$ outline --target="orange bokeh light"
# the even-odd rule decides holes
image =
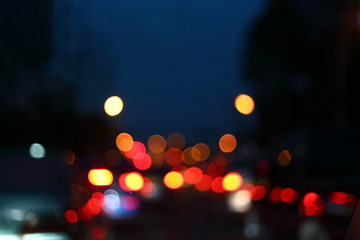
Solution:
[[[185,139],[183,135],[178,133],[173,133],[168,136],[166,140],[168,149],[169,148],[176,148],[180,149],[180,150],[184,148],[185,144]]]
[[[248,115],[252,113],[255,107],[255,103],[253,99],[248,95],[244,94],[241,94],[237,96],[234,102],[234,104],[237,110],[241,113],[245,115]]]
[[[169,172],[165,175],[163,180],[166,187],[170,188],[171,189],[177,189],[183,186],[184,182],[184,180],[182,174],[178,172],[172,171],[170,172]]]
[[[105,169],[91,169],[88,174],[88,178],[90,183],[96,186],[108,186],[112,184],[113,180],[113,176],[111,172],[109,170]]]
[[[160,153],[165,151],[166,145],[166,140],[160,135],[153,135],[149,137],[148,142],[148,147],[151,152],[156,153]]]
[[[133,139],[131,135],[127,133],[121,133],[117,136],[116,140],[116,144],[120,151],[126,152],[132,149],[134,143]]]
[[[222,185],[224,190],[229,191],[235,191],[241,188],[241,187],[243,183],[243,178],[239,173],[235,172],[231,172],[227,174],[226,174],[223,179]]]
[[[197,163],[197,161],[192,157],[195,155],[200,156],[200,151],[197,149],[191,148],[193,147],[189,147],[185,149],[184,150],[182,153],[182,159],[185,164],[189,165],[193,165]]]
[[[206,144],[202,143],[198,143],[193,146],[191,154],[194,159],[199,162],[200,161],[204,161],[208,158],[210,154],[210,150],[208,146]],[[197,151],[193,150],[196,149]]]
[[[233,134],[226,134],[222,136],[219,141],[219,146],[221,150],[222,151],[226,153],[232,152],[236,147],[237,145],[237,141]]]
[[[283,150],[283,152],[282,150],[278,156],[278,163],[281,167],[285,167],[285,166],[289,165],[292,159],[292,156],[290,151],[288,150]]]

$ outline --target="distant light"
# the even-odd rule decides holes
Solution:
[[[303,197],[303,201],[302,201],[305,206],[312,204],[318,201],[319,200],[319,196],[318,194],[313,192],[310,192],[304,195],[306,196]]]
[[[70,238],[67,234],[63,233],[55,233],[45,232],[43,233],[27,233],[22,236],[22,240],[70,240]]]
[[[37,143],[33,143],[30,147],[29,152],[30,152],[30,156],[37,159],[42,158],[44,158],[46,153],[45,149],[42,144]]]
[[[63,152],[64,160],[66,164],[71,165],[75,163],[76,157],[74,152],[70,150],[64,150]]]
[[[119,114],[123,109],[123,103],[122,99],[117,96],[113,96],[111,97],[110,97],[106,100],[104,105],[104,109],[107,115],[111,116],[115,116]]]
[[[332,192],[329,197],[330,202],[337,204],[346,205],[355,205],[357,201],[357,197],[353,195],[347,193],[341,192]]]
[[[144,180],[141,174],[136,172],[133,172],[126,174],[125,179],[125,183],[127,187],[130,191],[137,191],[141,190],[144,185]]]
[[[211,187],[212,182],[212,178],[208,175],[203,175],[201,179],[198,183],[195,184],[195,187],[200,191],[206,191],[210,189]]]
[[[287,188],[285,189],[281,192],[281,196],[280,196],[282,201],[289,204],[293,204],[297,201],[298,195],[297,191],[291,188]]]
[[[113,176],[111,172],[109,170],[105,169],[93,169],[89,171],[88,176],[90,183],[96,186],[108,186],[112,184],[113,180]]]
[[[72,210],[67,210],[65,213],[65,217],[68,222],[71,223],[76,223],[78,221],[78,217],[76,212]]]
[[[112,213],[119,208],[120,208],[120,200],[119,195],[116,191],[112,189],[109,189],[104,192],[104,207],[103,205],[104,210],[108,213]]]
[[[191,154],[194,159],[199,162],[200,161],[204,161],[208,158],[210,154],[210,150],[208,146],[206,144],[202,143],[198,143],[193,146]],[[199,150],[193,152],[194,149]]]
[[[178,165],[182,163],[182,151],[180,149],[176,148],[171,148],[167,150],[165,154],[165,160],[169,165],[174,166]]]
[[[146,170],[150,168],[152,163],[150,156],[147,154],[142,152],[138,152],[133,159],[133,163],[136,168],[140,170]]]
[[[237,96],[234,103],[237,110],[241,113],[245,115],[248,115],[252,113],[255,107],[255,103],[253,99],[249,96],[245,94],[241,94]]]
[[[179,133],[173,133],[168,136],[166,140],[168,149],[169,148],[177,148],[181,150],[185,147],[185,139],[183,135]]]
[[[260,200],[264,198],[266,191],[264,187],[262,186],[256,186],[250,190],[252,195],[252,199],[258,201],[256,200]]]
[[[121,198],[123,199],[122,200],[123,206],[122,207],[126,210],[135,210],[139,208],[140,206],[140,202],[136,197],[132,196],[125,196]]]
[[[98,227],[94,228],[91,232],[92,237],[94,237],[91,239],[98,240],[105,240],[107,236],[107,234],[106,230],[102,227]]]
[[[283,189],[282,187],[276,187],[272,189],[269,195],[269,200],[274,203],[280,203],[281,201],[281,196]]]
[[[285,166],[289,165],[290,161],[291,163],[292,157],[291,152],[288,150],[283,150],[278,156],[278,163],[281,167],[285,167]]]
[[[134,143],[133,139],[131,135],[127,133],[121,133],[117,136],[116,140],[116,144],[120,151],[126,152],[132,149]]]
[[[124,152],[125,156],[130,159],[132,159],[137,155],[135,154],[142,153],[146,153],[146,148],[144,144],[138,141],[134,141],[134,143],[132,147],[129,151]]]
[[[237,142],[236,138],[231,134],[226,134],[222,136],[219,141],[219,147],[223,152],[227,153],[231,152],[236,148]]]
[[[251,194],[249,190],[240,190],[230,194],[228,198],[228,205],[231,211],[242,213],[249,211],[252,205],[251,196]]]
[[[214,179],[211,185],[211,189],[215,192],[217,193],[221,193],[224,192],[223,185],[222,187],[223,177],[218,177]]]
[[[224,189],[224,190],[229,191],[235,191],[241,188],[241,187],[243,183],[243,179],[241,175],[239,173],[235,172],[231,172],[224,176],[222,185]]]
[[[166,187],[170,188],[171,189],[177,189],[183,186],[184,182],[184,180],[182,174],[178,172],[172,171],[170,172],[169,172],[165,175],[163,180]]]
[[[200,156],[200,153],[198,149],[194,149],[193,147],[189,147],[185,149],[184,150],[182,153],[182,159],[185,164],[189,165],[193,165],[197,163],[197,161],[193,158],[194,154]]]
[[[185,169],[184,175],[184,179],[187,183],[192,184],[196,184],[200,182],[202,178],[203,174],[202,170],[197,167],[191,167],[186,170]]]
[[[153,135],[149,137],[148,142],[148,147],[151,152],[156,153],[160,153],[165,151],[166,145],[166,140],[160,135]]]
[[[150,155],[151,161],[151,167],[154,168],[160,168],[164,163],[164,159],[165,153],[163,152],[158,153],[154,153],[150,151],[148,153],[149,157]]]

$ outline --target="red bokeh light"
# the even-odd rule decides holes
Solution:
[[[211,188],[214,192],[219,193],[221,193],[225,191],[223,188],[222,184],[223,178],[224,177],[218,177],[216,178],[212,181]]]
[[[65,213],[65,217],[68,222],[71,223],[76,223],[78,220],[78,216],[76,212],[72,210],[67,210]]]
[[[202,170],[197,167],[191,167],[186,170],[185,169],[184,175],[184,179],[187,183],[191,184],[195,184],[199,183],[202,179],[203,174]]]
[[[152,163],[151,157],[147,154],[142,152],[140,152],[136,154],[133,159],[133,163],[136,168],[140,170],[146,170],[150,168]]]
[[[264,187],[262,186],[256,186],[249,191],[251,191],[252,199],[255,200],[259,200],[263,199],[266,193],[266,191]]]
[[[281,201],[281,194],[283,190],[283,188],[279,187],[277,187],[272,189],[269,195],[269,200],[274,203],[280,203]]]
[[[137,155],[135,154],[142,153],[146,153],[146,148],[144,144],[138,141],[134,141],[134,143],[132,147],[129,151],[124,152],[125,156],[130,159],[132,159]]]
[[[329,198],[330,202],[337,204],[346,205],[355,205],[357,201],[357,197],[353,195],[342,192],[334,192],[330,194]]]
[[[207,175],[203,175],[200,181],[196,184],[195,185],[196,188],[200,191],[206,191],[210,189],[212,184],[212,179],[211,177]]]

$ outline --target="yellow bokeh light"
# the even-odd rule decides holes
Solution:
[[[241,175],[239,173],[235,172],[231,172],[224,176],[223,180],[222,185],[224,189],[224,190],[229,191],[235,191],[241,188],[241,187],[243,183],[243,179]]]
[[[231,152],[235,149],[237,145],[237,141],[235,137],[231,134],[226,134],[222,136],[219,141],[219,146],[221,150],[222,151],[227,153]]]
[[[148,147],[151,152],[156,153],[160,153],[165,151],[166,145],[166,140],[160,135],[152,135],[148,140]]]
[[[177,189],[183,186],[184,182],[184,181],[183,177],[181,173],[174,171],[172,171],[168,173],[164,176],[163,182],[164,181],[165,186],[171,189]]]
[[[104,104],[104,109],[107,115],[108,114],[110,116],[115,116],[119,114],[123,109],[124,105],[123,106],[123,102],[121,98],[117,96],[112,96],[107,99]]]
[[[109,170],[105,169],[91,169],[88,174],[88,178],[90,183],[96,186],[108,186],[112,184],[113,180],[113,176],[111,172]]]
[[[252,113],[255,107],[255,103],[253,99],[249,96],[245,94],[241,94],[237,96],[234,103],[237,110],[241,113],[245,115],[248,115]]]
[[[126,173],[125,179],[125,183],[127,188],[132,191],[138,191],[142,189],[144,185],[144,180],[141,174],[140,174],[136,172],[132,172],[127,174]]]
[[[132,149],[133,145],[134,145],[134,141],[131,135],[127,133],[121,133],[117,136],[116,140],[116,144],[120,151],[126,152]]]

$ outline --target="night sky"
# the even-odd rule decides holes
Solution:
[[[166,136],[173,132],[180,132],[194,141],[213,141],[223,134],[254,126],[255,115],[246,117],[236,112],[233,103],[236,96],[241,93],[253,94],[250,84],[241,78],[241,67],[244,60],[241,54],[246,42],[246,34],[252,23],[260,13],[266,1],[260,0],[247,2],[237,1],[201,1],[153,1],[126,0],[122,1],[95,1],[84,10],[83,21],[91,36],[87,43],[88,54],[87,65],[88,71],[83,75],[86,80],[82,80],[81,89],[78,98],[79,107],[88,111],[93,111],[103,114],[102,105],[106,98],[112,95],[119,95],[124,101],[124,110],[114,121],[136,138],[143,140],[152,134],[160,133]],[[100,71],[92,66],[100,66]]]

